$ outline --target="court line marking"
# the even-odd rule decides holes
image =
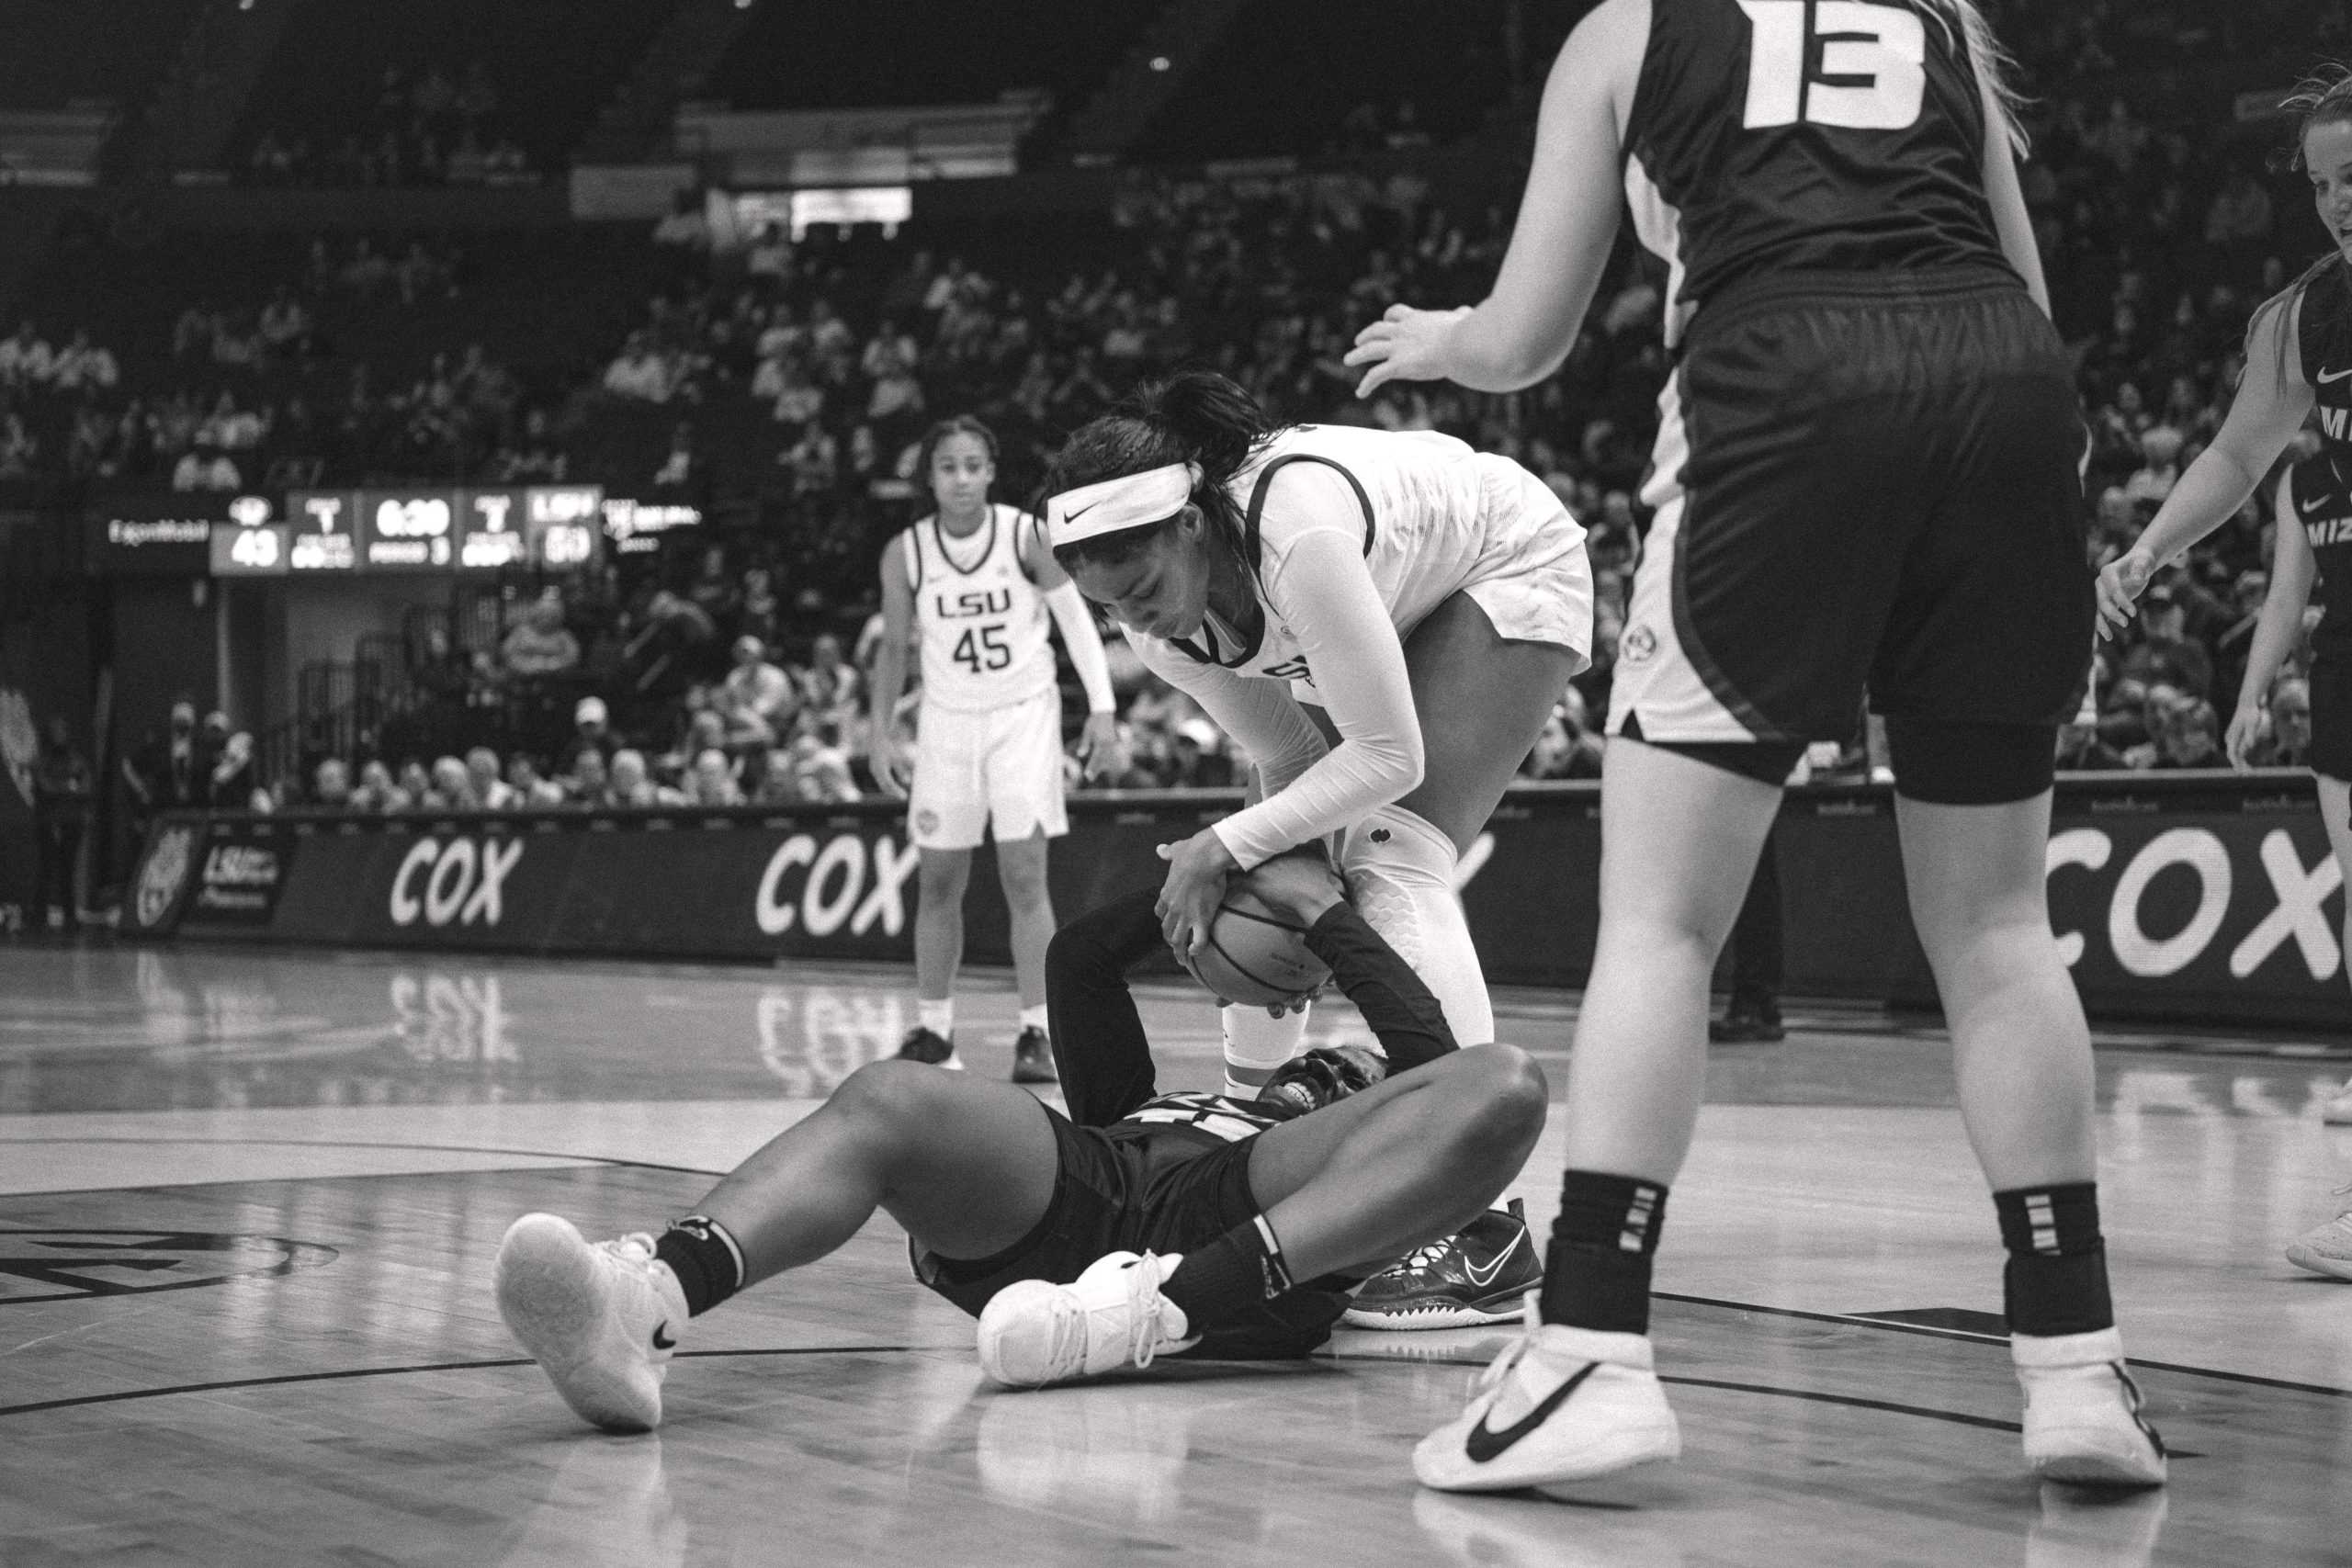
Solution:
[[[1967,1331],[1894,1322],[1873,1317],[1781,1307],[1668,1292],[1653,1292],[1653,1299],[1890,1332],[1990,1344],[2007,1343],[2006,1338]],[[2127,1356],[2126,1365],[2205,1378],[2352,1400],[2352,1389]]]
[[[391,1141],[321,1140],[245,1137],[206,1138],[189,1135],[157,1134],[137,1136],[111,1135],[0,1138],[0,1149],[43,1145],[155,1145],[299,1147],[468,1154],[588,1164],[718,1178],[729,1174],[724,1171],[592,1154],[476,1145],[458,1145]],[[179,1182],[146,1187],[38,1190],[0,1194],[0,1201],[24,1198],[104,1194],[135,1190],[187,1190],[272,1182],[337,1181],[488,1173],[480,1171],[406,1171],[322,1176],[304,1173],[232,1178],[203,1182]],[[550,1168],[543,1167],[503,1168],[525,1173]]]

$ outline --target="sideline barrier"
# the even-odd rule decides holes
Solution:
[[[797,812],[763,808],[403,818],[165,816],[152,831],[123,911],[125,931],[143,935],[660,959],[909,958],[918,885],[899,806],[880,801]],[[2304,775],[2081,774],[2060,781],[2048,857],[2052,922],[2088,1007],[2102,1018],[2335,1026],[2345,1017],[2341,881]],[[1908,921],[1890,791],[1863,784],[1792,791],[1777,835],[1787,914],[1787,990],[1932,1007],[1933,985]],[[1516,785],[1463,863],[1462,897],[1490,980],[1570,987],[1584,980],[1596,930],[1600,826],[1597,785]],[[1154,846],[1193,832],[1233,808],[1232,791],[1081,794],[1071,800],[1072,832],[1051,857],[1057,909],[1072,913],[1160,876]],[[967,954],[982,963],[1006,959],[1009,935],[989,851],[977,854],[967,911]]]

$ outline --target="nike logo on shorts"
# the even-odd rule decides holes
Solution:
[[[1499,1457],[1546,1419],[1600,1364],[1590,1361],[1519,1420],[1499,1433],[1490,1430],[1485,1415],[1465,1438],[1464,1451],[1475,1463],[1487,1463]]]
[[[2316,372],[2314,378],[2317,384],[2330,384],[2352,376],[2352,367],[2331,373],[2324,371]]]
[[[666,1332],[668,1325],[666,1320],[653,1330],[650,1342],[657,1350],[667,1350],[674,1348],[677,1343],[675,1339],[668,1337]]]

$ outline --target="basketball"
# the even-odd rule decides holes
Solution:
[[[1287,1003],[1312,991],[1328,978],[1330,971],[1305,944],[1303,929],[1280,915],[1245,888],[1230,889],[1211,925],[1206,943],[1187,965],[1193,976],[1223,1001],[1240,1005],[1271,1007]]]

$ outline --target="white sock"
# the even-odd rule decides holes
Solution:
[[[952,1041],[955,1017],[955,1001],[952,997],[944,999],[918,998],[918,1014],[921,1026]]]
[[[1047,1031],[1048,1007],[1042,1003],[1033,1006],[1023,1006],[1019,1010],[1019,1025],[1022,1030],[1035,1029],[1042,1032]]]
[[[1226,1005],[1220,1011],[1227,1078],[1222,1092],[1230,1097],[1252,1100],[1276,1070],[1301,1052],[1307,1023],[1306,1009],[1302,1008],[1274,1019],[1263,1006]]]
[[[1416,813],[1390,805],[1347,829],[1340,863],[1351,900],[1363,919],[1386,940],[1435,996],[1458,1043],[1464,1046],[1491,1042],[1495,1038],[1492,1009],[1479,960],[1451,877],[1458,856],[1451,839]]]

